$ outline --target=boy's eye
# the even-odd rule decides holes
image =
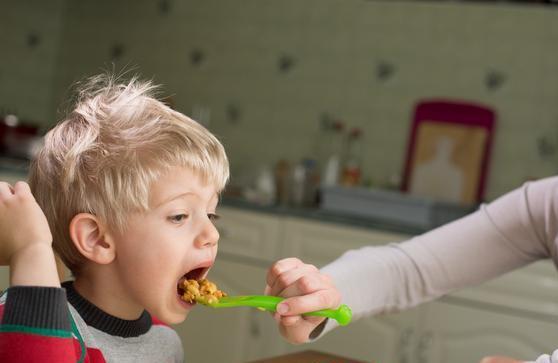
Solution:
[[[219,219],[220,217],[219,215],[212,213],[210,213],[207,215],[209,219],[213,222]]]
[[[183,221],[188,218],[188,215],[184,214],[179,214],[177,215],[171,216],[170,215],[169,220],[174,223],[179,223]]]

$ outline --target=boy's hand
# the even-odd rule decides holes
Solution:
[[[11,260],[19,253],[37,243],[45,244],[50,247],[52,243],[52,236],[46,218],[41,209],[36,202],[27,183],[23,182],[17,182],[14,187],[4,182],[0,182],[0,265],[9,265]]]
[[[46,217],[34,198],[27,183],[21,181],[16,183],[14,187],[5,182],[0,182],[0,265],[10,265],[11,285],[32,285],[55,286],[60,285],[56,271],[56,266],[52,249],[52,237]]]
[[[274,263],[269,270],[267,276],[267,285],[264,294],[285,297],[284,301],[278,305],[277,312],[274,316],[279,326],[280,332],[286,340],[294,344],[299,344],[308,341],[310,334],[325,318],[309,316],[303,316],[299,314],[329,308],[337,308],[340,304],[341,297],[330,277],[321,273],[315,266],[304,263],[296,258],[287,258]]]

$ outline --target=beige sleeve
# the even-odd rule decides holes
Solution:
[[[353,309],[355,319],[363,316],[405,309],[436,298],[453,290],[480,283],[539,259],[554,257],[557,220],[556,215],[558,178],[548,178],[540,181],[528,183],[463,218],[406,241],[378,247],[366,247],[348,252],[321,270],[332,276],[343,297],[343,301]],[[326,332],[336,325],[332,322],[327,322]]]

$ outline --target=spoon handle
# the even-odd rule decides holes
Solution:
[[[273,312],[275,312],[277,305],[285,299],[283,298],[275,296],[259,295],[253,295],[249,296],[233,296],[220,298],[218,302],[209,304],[207,305],[216,308],[230,307],[247,306],[254,307]],[[346,325],[351,321],[352,315],[351,309],[347,305],[343,304],[336,309],[325,309],[301,314],[305,316],[317,316],[335,319],[340,325]]]

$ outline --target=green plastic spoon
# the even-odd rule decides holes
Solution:
[[[201,304],[215,308],[247,306],[254,307],[268,311],[275,312],[277,306],[284,298],[275,296],[257,295],[253,295],[249,296],[229,296],[220,298],[218,302],[208,303],[199,300]],[[352,317],[352,311],[347,305],[343,304],[336,309],[326,309],[305,313],[302,315],[309,316],[320,316],[334,319],[342,326],[349,324]]]

